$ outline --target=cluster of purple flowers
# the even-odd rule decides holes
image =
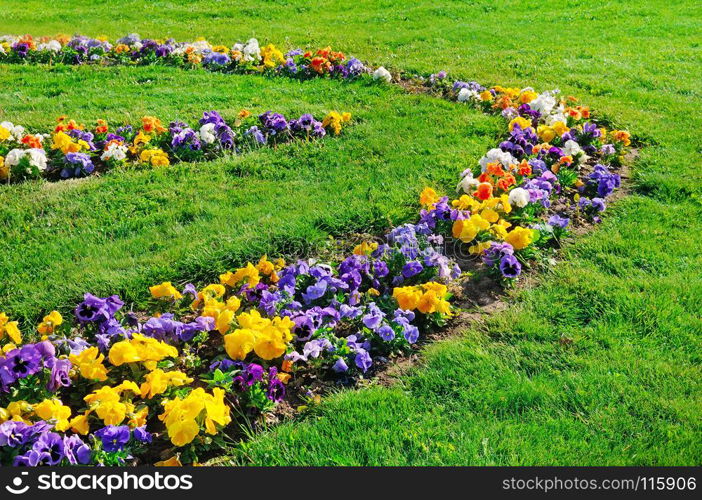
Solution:
[[[304,114],[300,116],[300,118],[291,120],[289,124],[290,130],[294,133],[303,134],[307,134],[309,137],[320,138],[326,135],[326,131],[321,121],[316,120],[312,114]]]
[[[525,180],[521,187],[527,190],[530,196],[530,203],[539,202],[542,206],[547,208],[551,206],[551,196],[560,192],[561,187],[558,181],[558,177],[549,170],[544,170],[536,177]],[[534,161],[530,161],[530,164],[535,163]]]
[[[225,67],[231,63],[231,58],[228,54],[219,52],[209,51],[204,54],[202,61],[203,66],[211,69],[215,69]]]
[[[63,178],[79,177],[86,176],[93,172],[95,168],[91,158],[87,153],[67,153],[64,158],[64,165],[59,175]]]
[[[194,321],[187,323],[181,322],[174,319],[174,315],[170,313],[166,313],[156,317],[151,317],[142,325],[140,325],[140,333],[153,338],[171,343],[186,342],[192,339],[197,333],[210,331],[214,329],[214,318],[206,316],[199,316]]]
[[[269,136],[279,136],[290,132],[290,126],[285,116],[280,113],[269,111],[259,115],[259,118],[263,132]]]
[[[12,462],[14,466],[65,465],[90,464],[91,456],[91,449],[78,435],[62,436],[55,432],[51,432],[52,426],[44,421],[40,421],[30,425],[20,421],[10,420],[0,424],[0,446],[5,453],[11,453],[14,457]]]
[[[112,341],[120,336],[124,336],[126,332],[123,326],[114,315],[124,306],[124,302],[116,295],[104,298],[97,297],[89,293],[85,293],[83,301],[75,308],[74,312],[77,319],[82,325],[95,327],[95,337],[98,346],[102,351],[106,351]]]
[[[455,81],[452,87],[453,91],[457,93],[463,89],[467,89],[474,92],[483,92],[486,88],[475,81],[466,82],[462,81]]]
[[[516,159],[520,160],[526,156],[530,155],[534,146],[540,142],[533,127],[528,127],[523,129],[517,124],[515,124],[508,139],[500,143],[499,147],[503,151],[511,153]]]
[[[139,443],[147,444],[152,442],[153,438],[152,434],[146,430],[146,426],[137,427],[131,430],[127,425],[109,425],[100,429],[94,433],[95,437],[100,440],[103,450],[109,453],[120,452],[129,444],[132,439]]]
[[[279,279],[275,291],[267,290],[268,286],[262,283],[250,290],[246,285],[239,291],[260,310],[272,316],[277,314],[290,317],[295,324],[293,331],[298,348],[286,356],[290,361],[327,364],[335,372],[346,372],[352,363],[364,373],[372,364],[371,350],[383,349],[382,344],[397,342],[407,345],[418,342],[419,333],[414,312],[388,308],[387,303],[363,301],[365,291],[373,290],[381,297],[387,297],[396,286],[417,284],[439,278],[449,280],[460,275],[460,269],[434,247],[430,238],[434,234],[426,222],[415,225],[407,224],[396,228],[388,235],[387,243],[379,245],[368,254],[352,254],[335,266],[308,261],[301,261],[288,265],[279,272]],[[357,331],[351,336],[338,336],[339,329]]]
[[[303,114],[297,119],[288,120],[283,114],[271,111],[267,111],[258,116],[258,125],[247,125],[241,124],[239,129],[235,130],[215,110],[204,113],[199,121],[200,129],[195,131],[185,123],[180,121],[172,122],[169,126],[169,133],[171,138],[168,145],[175,156],[183,160],[192,160],[202,158],[224,151],[231,151],[240,152],[246,147],[248,138],[248,145],[254,144],[259,146],[271,143],[275,144],[295,139],[312,139],[321,138],[326,135],[326,131],[321,121],[315,119],[312,114]]]
[[[584,123],[581,131],[577,128],[572,128],[561,136],[562,141],[572,140],[578,143],[585,153],[589,155],[593,155],[597,153],[597,147],[591,143],[596,139],[601,138],[602,134],[600,127],[594,122],[589,121]]]
[[[255,386],[263,386],[266,398],[273,402],[278,402],[285,398],[286,390],[285,386],[278,377],[278,369],[275,367],[270,367],[266,373],[264,367],[257,363],[249,363],[237,361],[233,361],[229,359],[222,359],[211,364],[209,368],[210,372],[217,370],[236,373],[232,380],[232,385],[238,392],[245,393]]]
[[[235,134],[231,127],[227,124],[218,112],[214,111],[205,112],[199,122],[201,126],[212,124],[213,126],[213,131],[217,139],[218,146],[222,149],[227,150],[233,150],[235,143]]]
[[[589,175],[585,188],[592,188],[600,198],[604,198],[610,195],[616,189],[620,187],[621,183],[621,177],[617,174],[612,174],[607,166],[600,164],[596,164],[592,173]]]
[[[42,341],[34,344],[26,344],[21,347],[13,349],[7,352],[4,357],[0,357],[0,392],[8,392],[10,387],[20,380],[42,373],[49,374],[46,386],[49,390],[55,392],[61,387],[68,387],[71,383],[69,375],[71,364],[67,359],[57,359],[54,345],[49,341]]]
[[[554,228],[563,230],[570,224],[570,219],[566,217],[562,217],[554,213],[548,220],[548,224]]]
[[[601,221],[599,214],[605,211],[606,207],[604,199],[597,197],[589,198],[585,197],[581,197],[578,201],[577,206],[582,212],[582,213],[591,218],[593,222],[597,223]]]
[[[176,153],[181,152],[184,150],[193,151],[202,151],[202,145],[199,134],[196,131],[189,127],[184,122],[176,121],[169,124],[169,131],[172,137],[170,146]]]
[[[512,279],[516,278],[521,274],[522,266],[514,254],[514,248],[508,243],[493,243],[484,253],[482,258],[485,265],[490,268],[497,268],[504,278]]]

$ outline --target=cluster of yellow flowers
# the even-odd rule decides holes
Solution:
[[[254,288],[261,280],[261,275],[267,276],[271,283],[277,283],[279,279],[277,273],[280,270],[285,266],[285,260],[280,258],[273,261],[268,260],[267,255],[263,255],[256,266],[249,262],[246,266],[238,269],[234,272],[228,271],[220,276],[220,283],[233,288],[242,283],[246,283],[249,288]]]
[[[510,244],[517,250],[525,248],[533,241],[533,231],[527,228],[515,227],[511,230],[512,224],[503,217],[512,212],[512,206],[509,201],[509,195],[505,193],[498,197],[491,196],[483,201],[477,199],[471,195],[465,194],[452,201],[452,206],[457,209],[471,212],[470,217],[454,221],[452,228],[453,237],[465,243],[473,243],[480,234],[488,234],[490,238],[504,241]],[[420,195],[420,203],[431,211],[440,198],[432,188],[426,187]],[[490,241],[479,241],[469,247],[470,254],[480,254],[492,245]]]
[[[224,391],[219,388],[214,388],[212,394],[208,394],[203,388],[196,388],[183,399],[178,397],[163,402],[164,412],[157,417],[164,422],[171,442],[176,446],[183,446],[193,441],[200,432],[203,425],[208,434],[213,435],[217,434],[217,426],[223,427],[231,422],[230,410],[224,401]]]
[[[64,154],[79,152],[82,150],[89,150],[90,146],[86,141],[78,139],[74,140],[71,136],[62,131],[58,131],[53,135],[51,148],[55,150],[58,149]]]
[[[340,135],[342,128],[342,124],[351,121],[351,113],[346,112],[344,113],[340,113],[336,111],[332,111],[327,114],[323,120],[322,124],[324,128],[331,128],[334,132],[335,135]]]
[[[45,335],[49,335],[54,333],[56,328],[62,324],[63,324],[63,318],[58,311],[53,311],[44,317],[42,322],[38,325],[37,329],[40,334]]]
[[[85,417],[85,427],[88,427],[87,416],[93,412],[103,421],[105,425],[120,425],[125,419],[129,417],[129,425],[132,427],[143,425],[148,414],[148,409],[145,405],[138,409],[131,400],[133,396],[128,396],[127,393],[132,393],[132,395],[140,395],[140,388],[134,381],[125,381],[114,387],[104,386],[96,390],[84,397],[84,401],[89,405],[89,409],[82,415]]]
[[[174,347],[156,339],[136,333],[134,333],[131,339],[117,342],[111,346],[109,353],[109,360],[112,365],[117,366],[127,363],[142,362],[145,367],[149,370],[155,370],[157,362],[169,357],[178,357],[178,350]]]
[[[277,66],[280,64],[284,64],[286,60],[283,54],[274,44],[269,44],[261,49],[261,56],[264,67],[268,68],[272,68]]]
[[[20,344],[22,341],[22,336],[18,326],[18,321],[9,321],[9,317],[4,313],[0,313],[0,340],[6,337],[10,339],[14,344]]]
[[[170,161],[167,153],[160,149],[146,149],[142,151],[139,157],[141,162],[145,164],[149,164],[152,166],[170,166]]]
[[[373,253],[378,247],[378,242],[367,242],[365,241],[354,247],[353,252],[354,255],[369,255]]]
[[[69,359],[73,366],[77,368],[81,376],[90,380],[105,381],[107,378],[107,369],[104,365],[105,356],[99,352],[98,347],[90,347],[76,354],[70,354]]]
[[[141,397],[150,399],[157,395],[165,392],[170,387],[180,387],[191,383],[195,380],[184,373],[176,370],[167,372],[157,368],[150,372],[145,377],[145,381],[141,384],[140,391]]]
[[[224,285],[216,284],[211,284],[198,293],[198,297],[192,304],[193,309],[197,309],[202,304],[202,310],[201,315],[207,317],[212,317],[215,321],[215,328],[223,335],[228,332],[235,313],[240,308],[241,302],[239,298],[233,295],[225,301],[219,300],[224,294],[226,289]]]
[[[71,409],[63,404],[59,399],[54,398],[50,399],[46,399],[36,404],[31,404],[23,400],[14,401],[8,404],[7,408],[0,408],[0,423],[10,420],[23,422],[30,425],[37,420],[43,420],[54,424],[54,429],[58,431],[66,431],[72,427],[73,420],[69,420],[71,415]]]
[[[452,201],[452,206],[457,209],[470,211],[472,215],[468,218],[454,221],[452,229],[453,237],[458,239],[465,243],[471,243],[482,231],[486,231],[494,238],[505,240],[509,237],[508,229],[513,225],[502,217],[511,212],[512,208],[508,200],[508,195],[504,194],[499,197],[492,197],[482,202],[469,195],[463,195],[458,199]],[[479,253],[484,245],[479,243],[469,248],[471,253]]]
[[[628,131],[618,130],[612,130],[610,134],[611,138],[616,142],[621,142],[625,146],[629,146],[631,143],[631,136]]]
[[[288,316],[270,319],[262,317],[258,311],[254,310],[248,313],[243,313],[236,317],[239,328],[224,336],[224,343],[226,352],[232,359],[243,360],[253,350],[260,359],[271,360],[280,357],[285,353],[292,338],[291,331],[295,324]]]
[[[423,284],[415,286],[397,287],[393,289],[393,296],[397,301],[400,308],[406,310],[417,310],[425,314],[439,313],[443,316],[451,316],[451,306],[448,300],[448,290],[446,286],[440,283],[434,282],[428,282]]]
[[[171,282],[164,282],[159,285],[149,287],[149,290],[153,297],[159,299],[165,299],[178,300],[182,299],[182,294],[173,286]]]

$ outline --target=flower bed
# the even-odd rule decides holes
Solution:
[[[348,252],[326,260],[310,259],[291,263],[266,257],[220,275],[218,282],[178,289],[168,281],[151,287],[152,305],[148,312],[126,310],[118,295],[101,298],[86,293],[70,325],[55,311],[48,314],[24,344],[18,324],[0,314],[0,464],[30,465],[158,463],[163,465],[199,462],[222,448],[244,418],[256,421],[288,397],[310,398],[303,390],[291,395],[292,380],[309,375],[343,382],[368,375],[385,359],[408,352],[428,331],[444,325],[457,312],[451,305],[451,284],[466,277],[444,249],[455,242],[482,262],[481,270],[507,285],[520,277],[523,269],[547,255],[575,224],[599,221],[606,199],[621,184],[617,169],[631,141],[628,132],[607,129],[592,119],[589,110],[569,98],[561,99],[555,91],[538,94],[529,88],[484,87],[474,82],[449,82],[444,72],[411,83],[425,91],[504,115],[508,127],[502,142],[461,174],[457,196],[443,196],[430,186],[421,192],[419,221],[391,229],[383,239],[363,241]],[[168,132],[171,148],[176,138],[196,135],[192,129]],[[394,78],[380,67],[375,78],[383,83]],[[70,135],[69,127],[66,142],[85,140]],[[157,123],[145,121],[142,134]],[[203,127],[215,116],[205,113]],[[147,153],[149,163],[161,154]]]
[[[184,122],[171,122],[166,129],[159,119],[151,116],[143,116],[141,127],[124,125],[111,129],[106,120],[98,119],[94,128],[90,129],[64,117],[58,118],[58,124],[51,133],[39,134],[28,133],[24,127],[5,121],[0,123],[0,181],[10,182],[42,177],[54,180],[81,177],[118,168],[128,168],[136,166],[163,167],[175,162],[210,160],[228,154],[241,154],[263,147],[273,147],[279,144],[296,140],[311,141],[325,136],[328,131],[339,136],[343,125],[351,119],[351,114],[332,111],[319,121],[311,114],[304,114],[298,118],[289,120],[282,114],[268,111],[254,118],[248,110],[242,110],[234,121],[226,122],[217,111],[205,112],[194,129]]]
[[[8,35],[0,37],[0,63],[91,64],[113,64],[144,65],[159,64],[190,68],[200,67],[213,71],[243,74],[274,74],[300,79],[308,79],[322,76],[340,79],[353,79],[370,72],[368,68],[355,57],[347,58],[343,53],[334,51],[329,47],[311,51],[292,49],[284,53],[272,43],[261,48],[258,40],[253,38],[244,43],[237,43],[230,47],[223,45],[214,45],[203,39],[192,42],[177,42],[172,39],[162,40],[142,39],[136,34],[131,34],[111,43],[105,37],[93,38],[77,35],[72,37],[65,35],[35,39],[31,35],[17,36]]]

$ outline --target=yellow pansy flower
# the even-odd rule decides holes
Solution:
[[[516,227],[505,236],[504,241],[512,245],[516,251],[527,247],[533,240],[533,230],[521,227]]]
[[[515,125],[519,125],[519,127],[523,130],[531,126],[531,121],[523,117],[520,116],[513,119],[509,122],[509,130],[511,131],[514,129]]]
[[[54,333],[56,327],[59,326],[63,323],[63,319],[60,313],[54,310],[48,315],[44,316],[42,323],[39,324],[37,328],[38,332],[44,335],[49,335]]]
[[[440,198],[434,189],[430,187],[425,187],[421,193],[419,201],[422,206],[427,207],[431,207],[438,202]]]
[[[88,412],[84,413],[86,414],[78,415],[69,421],[71,431],[83,435],[87,435],[90,429],[88,419]]]
[[[183,466],[179,459],[178,456],[174,456],[164,461],[159,461],[154,463],[154,466],[159,467],[179,467]]]
[[[490,223],[480,215],[474,214],[469,218],[456,220],[453,225],[452,230],[453,237],[459,239],[465,243],[471,242],[481,230],[486,230],[490,227]]]
[[[9,321],[9,317],[4,313],[0,313],[0,341],[6,336],[15,344],[22,344],[22,336],[18,326],[18,321]]]
[[[224,342],[225,350],[230,357],[235,360],[243,360],[253,350],[255,339],[255,330],[245,329],[237,329],[232,333],[224,336]]]
[[[249,262],[245,267],[238,269],[233,273],[229,271],[219,276],[221,284],[229,286],[233,288],[242,282],[246,282],[249,288],[254,288],[260,281],[260,277],[259,270]]]
[[[152,297],[159,299],[160,298],[165,298],[174,300],[178,300],[182,299],[182,294],[169,282],[164,282],[160,284],[153,286],[149,288]]]
[[[64,431],[69,429],[70,427],[69,419],[71,414],[71,409],[63,404],[59,399],[47,399],[34,406],[33,410],[36,415],[43,420],[48,421],[54,421],[54,428],[58,431]]]
[[[353,255],[369,255],[373,253],[378,247],[378,242],[365,242],[365,241],[360,244],[355,246],[353,250]]]
[[[139,157],[140,161],[145,164],[149,164],[152,166],[170,166],[170,161],[167,153],[160,149],[147,149],[142,151]]]
[[[82,377],[88,379],[102,381],[106,380],[107,376],[107,370],[103,363],[105,356],[99,352],[98,347],[90,347],[77,354],[72,354],[68,356],[73,366],[77,367]]]
[[[145,375],[145,381],[141,384],[140,393],[142,398],[150,399],[157,395],[165,392],[170,386],[178,387],[192,383],[194,379],[190,378],[183,372],[175,370],[176,371],[165,372],[160,369],[156,369]]]
[[[132,339],[118,342],[113,345],[109,352],[109,360],[113,365],[118,366],[126,363],[139,362],[143,362],[148,369],[155,367],[155,363],[169,357],[178,357],[178,352],[176,348],[156,339],[142,335],[134,332]]]

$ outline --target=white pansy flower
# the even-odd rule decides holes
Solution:
[[[551,92],[545,92],[540,94],[534,99],[528,103],[531,109],[537,111],[543,115],[549,115],[555,107],[557,103],[556,99]]]
[[[4,42],[10,44],[8,45],[12,45],[19,41],[19,37],[11,35],[2,35],[4,36],[0,36],[0,43]]]
[[[247,42],[243,52],[245,59],[249,59],[256,62],[260,61],[262,57],[260,47],[257,39],[253,38]]]
[[[40,170],[45,170],[47,166],[47,159],[45,151],[43,149],[35,148],[27,150],[27,152],[30,158],[30,165],[37,167]]]
[[[7,121],[2,121],[0,125],[11,133],[10,137],[6,140],[10,141],[15,140],[19,141],[24,135],[25,131],[24,127],[19,125],[15,125],[11,122]]]
[[[238,43],[233,46],[232,50],[238,51],[243,54],[242,59],[246,62],[257,62],[261,60],[261,53],[259,43],[256,38],[251,38],[245,43],[247,44]]]
[[[101,156],[101,160],[106,161],[110,160],[119,161],[126,159],[127,147],[123,145],[112,143],[108,147],[105,151]]]
[[[505,152],[498,148],[494,148],[489,150],[487,154],[480,159],[479,163],[483,172],[486,170],[488,164],[497,162],[501,163],[504,167],[509,168],[511,164],[515,164],[519,163],[509,152]]]
[[[456,99],[460,102],[467,102],[472,100],[475,101],[480,100],[479,93],[473,90],[466,88],[462,88],[459,92]]]
[[[201,127],[199,132],[200,138],[203,143],[210,144],[214,143],[216,139],[216,136],[214,132],[215,124],[213,123],[207,123]]]
[[[392,76],[390,72],[382,66],[378,68],[373,72],[373,76],[374,80],[383,80],[387,82],[391,82],[392,78]]]
[[[521,208],[525,207],[530,201],[530,196],[529,192],[525,189],[521,188],[515,188],[510,191],[508,198],[509,203],[518,207]]]
[[[457,192],[461,192],[461,190],[466,193],[470,193],[476,188],[479,183],[479,181],[473,177],[472,171],[468,168],[463,174],[462,178],[457,187]]]
[[[546,117],[546,121],[545,119],[547,125],[552,126],[556,123],[558,122],[567,123],[567,117],[562,113],[556,113]]]
[[[5,166],[10,168],[18,165],[22,158],[25,156],[26,150],[20,149],[14,149],[9,151],[5,157]]]
[[[581,148],[577,142],[573,140],[567,140],[563,147],[563,151],[565,155],[574,156],[582,152]]]
[[[8,152],[5,158],[5,166],[11,168],[17,166],[27,155],[29,158],[29,165],[36,167],[40,170],[45,170],[47,166],[47,159],[45,151],[43,149],[33,148],[28,150],[18,149],[14,149]]]
[[[581,164],[585,162],[589,159],[589,156],[585,153],[577,142],[573,140],[567,140],[563,147],[564,154],[572,157],[577,160],[578,163]]]
[[[60,43],[56,40],[51,40],[46,43],[39,44],[37,47],[38,50],[57,52],[61,51],[62,47]]]

